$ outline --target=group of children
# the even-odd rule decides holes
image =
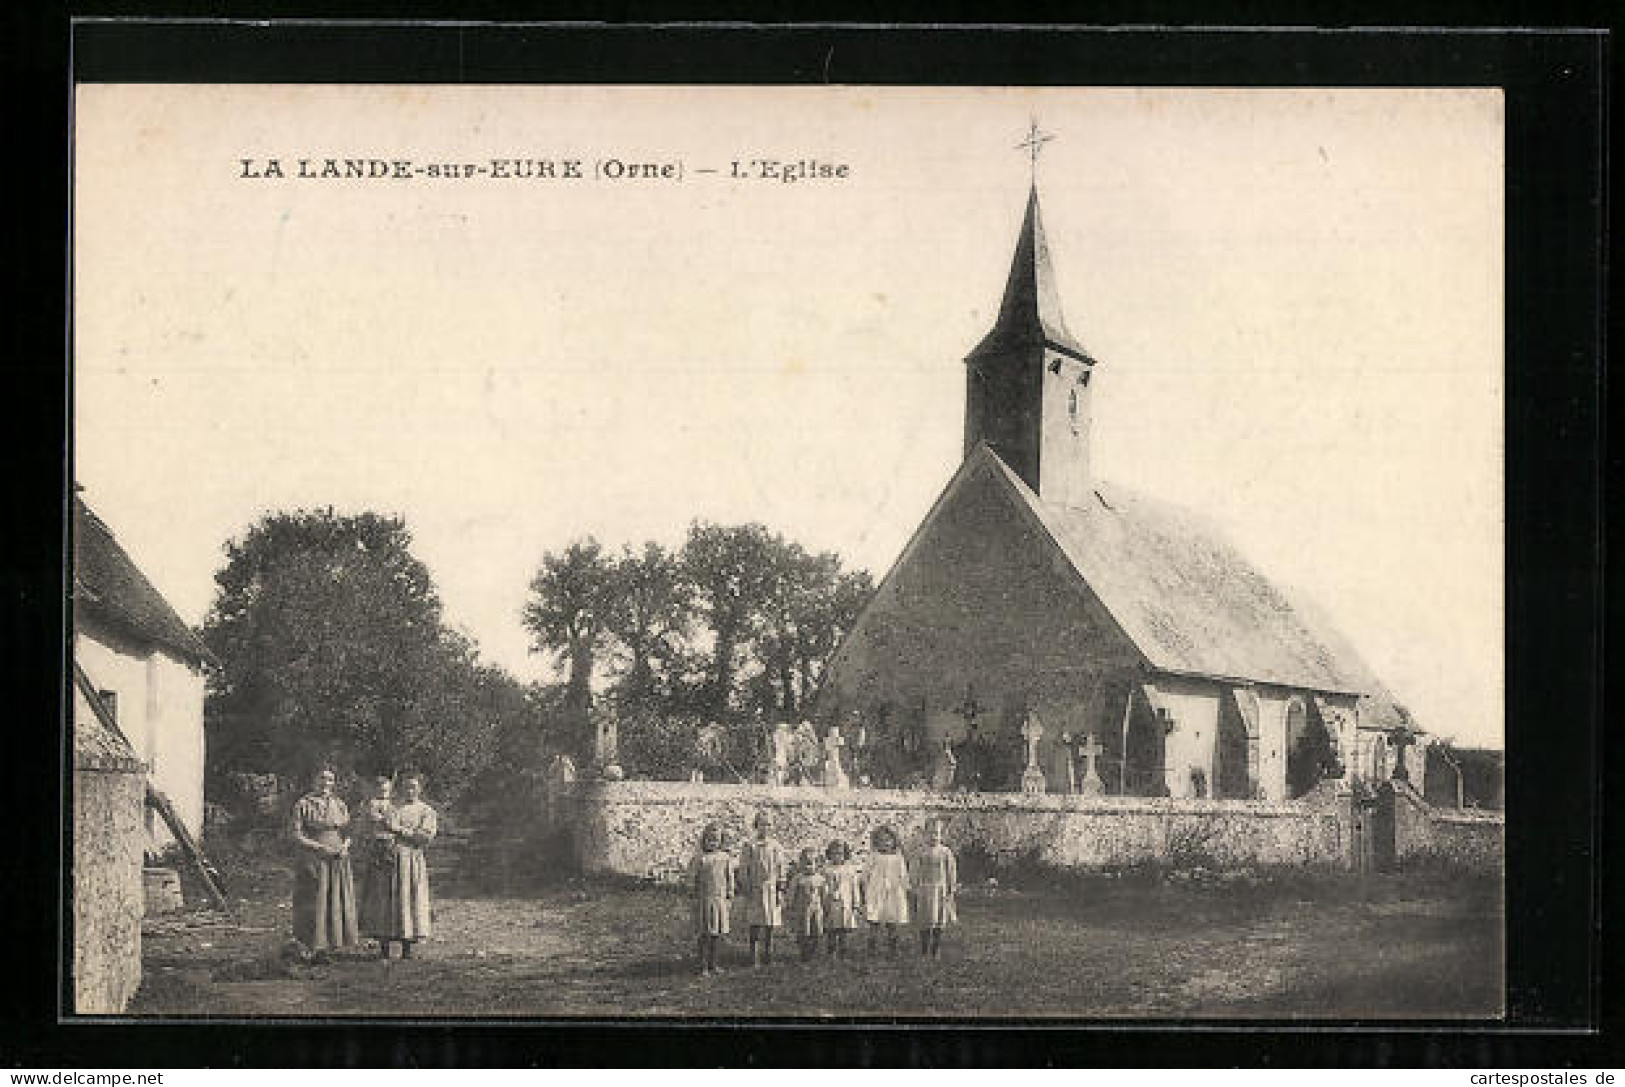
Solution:
[[[816,959],[821,939],[831,960],[846,957],[847,936],[867,926],[869,953],[876,953],[883,930],[889,956],[897,954],[899,928],[909,922],[911,889],[922,957],[939,958],[942,927],[956,920],[957,864],[953,853],[943,842],[943,824],[935,821],[928,826],[928,844],[916,860],[912,885],[898,834],[890,826],[877,827],[870,835],[872,851],[863,866],[853,861],[851,848],[842,840],[830,841],[821,860],[813,848],[802,849],[796,861],[773,836],[770,815],[758,812],[753,823],[754,837],[744,844],[737,859],[731,853],[723,826],[715,822],[705,826],[692,872],[700,973],[717,973],[717,951],[722,938],[730,932],[731,899],[743,897],[753,967],[772,963],[774,929],[782,925],[796,936],[802,962]]]

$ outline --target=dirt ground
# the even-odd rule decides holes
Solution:
[[[413,961],[378,962],[367,949],[315,966],[285,960],[291,913],[286,874],[273,869],[250,888],[229,917],[208,910],[148,918],[144,940],[145,980],[129,1014],[171,1017],[352,1016],[601,1017],[993,1017],[1295,1019],[1494,1018],[1504,1007],[1500,881],[1435,872],[1358,877],[1293,873],[1229,880],[1076,877],[968,887],[960,899],[960,924],[947,930],[941,961],[921,961],[909,930],[896,960],[859,953],[842,962],[800,963],[782,935],[771,968],[751,968],[740,923],[725,945],[722,976],[697,976],[689,932],[689,905],[677,889],[635,884],[572,882],[519,894],[485,895],[444,877],[435,903],[436,936]]]

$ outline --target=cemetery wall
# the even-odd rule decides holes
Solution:
[[[923,843],[927,822],[945,818],[947,842],[958,851],[976,850],[1003,861],[1071,868],[1124,866],[1159,861],[1234,867],[1257,865],[1335,865],[1343,863],[1344,845],[1336,809],[1239,801],[985,793],[977,794],[628,781],[581,781],[565,786],[548,810],[570,830],[578,863],[584,871],[669,881],[683,879],[704,825],[719,821],[742,842],[757,811],[771,813],[779,840],[789,849],[824,848],[833,837],[846,841],[859,854],[867,852],[869,831],[884,823],[898,829],[910,853]]]
[[[1483,870],[1499,869],[1504,855],[1504,817],[1499,813],[1479,811],[1460,811],[1453,809],[1434,809],[1429,820],[1429,837],[1424,847],[1417,851],[1440,857],[1460,866]]]

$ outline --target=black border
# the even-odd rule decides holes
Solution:
[[[832,26],[534,26],[76,22],[55,13],[23,12],[4,43],[8,98],[38,123],[37,148],[10,156],[15,234],[10,263],[48,304],[15,307],[7,374],[27,405],[7,479],[16,559],[2,569],[15,609],[12,689],[28,691],[12,730],[28,816],[13,824],[11,920],[1,1059],[26,1066],[762,1064],[1436,1065],[1620,1064],[1617,1036],[1534,1035],[1449,1028],[1302,1033],[1244,1028],[1071,1029],[970,1026],[820,1030],[758,1023],[701,1027],[345,1024],[181,1025],[56,1024],[58,852],[53,779],[40,768],[59,766],[59,739],[44,722],[60,720],[65,283],[70,72],[86,81],[1032,84],[1504,86],[1507,96],[1507,261],[1508,999],[1514,1024],[1545,1031],[1587,1026],[1600,1014],[1601,688],[1602,282],[1609,40],[1594,32],[1385,31],[1381,32]]]

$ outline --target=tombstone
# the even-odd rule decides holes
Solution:
[[[840,750],[846,744],[840,733],[838,725],[832,724],[823,743],[825,758],[823,774],[823,785],[830,788],[849,788],[849,782],[841,763]]]
[[[594,741],[594,764],[607,777],[619,777],[619,768],[616,764],[618,752],[618,725],[613,713],[602,713],[597,716]]]
[[[1044,773],[1038,762],[1038,746],[1044,733],[1042,722],[1035,711],[1028,711],[1020,732],[1026,746],[1026,762],[1021,781],[1021,790],[1024,794],[1041,795],[1046,792],[1046,782]]]
[[[696,768],[691,771],[690,779],[690,783],[695,784],[704,784],[704,775],[702,770]]]
[[[795,728],[793,735],[791,768],[795,785],[815,784],[821,761],[821,744],[815,729],[810,721],[802,720]]]
[[[769,783],[776,786],[782,786],[788,784],[791,753],[794,739],[794,735],[788,723],[781,721],[775,727],[771,735],[771,752],[769,772]]]
[[[1104,793],[1104,783],[1098,772],[1096,761],[1104,749],[1096,739],[1092,732],[1085,735],[1085,741],[1080,747],[1080,753],[1085,757],[1085,769],[1083,779],[1079,786],[1079,794],[1087,796],[1096,796]]]
[[[930,787],[937,791],[945,792],[951,790],[955,780],[957,769],[957,759],[953,752],[950,738],[945,736],[930,779]]]
[[[1408,782],[1410,777],[1405,758],[1406,750],[1416,742],[1413,734],[1403,730],[1396,729],[1389,733],[1390,744],[1395,752],[1395,764],[1389,776],[1391,780],[1401,782]]]
[[[554,757],[543,775],[544,794],[544,815],[547,822],[551,824],[557,820],[559,805],[564,794],[575,781],[577,774],[574,762],[567,754],[561,754]]]
[[[867,754],[868,734],[860,711],[854,710],[851,715],[850,732],[852,736],[849,752],[849,761],[851,768],[851,777],[861,785],[868,785],[868,776],[864,771],[867,766]]]
[[[1066,791],[1068,795],[1075,795],[1078,791],[1078,781],[1074,754],[1072,748],[1074,740],[1070,733],[1064,732],[1060,736],[1061,749],[1063,754],[1066,774]]]

